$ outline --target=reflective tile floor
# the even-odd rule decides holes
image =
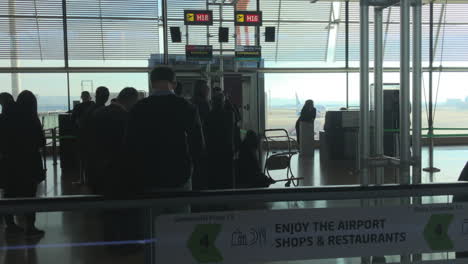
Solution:
[[[121,233],[123,227],[116,224],[112,217],[100,211],[87,211],[83,212],[65,212],[37,213],[37,226],[47,232],[43,239],[26,239],[22,237],[15,237],[6,239],[2,228],[0,228],[0,263],[37,264],[59,263],[64,264],[98,264],[109,263],[136,264],[145,263],[144,251],[140,248],[133,250],[127,246],[105,246],[100,242],[116,241],[112,233]],[[292,162],[292,170],[295,175],[305,179],[299,182],[301,186],[315,186],[359,184],[359,177],[355,170],[350,162],[340,162],[327,165],[321,164],[319,154],[317,151],[313,158],[305,158],[294,156]],[[423,173],[423,182],[455,182],[468,159],[468,146],[456,147],[437,147],[435,154],[435,166],[441,169],[441,173],[433,174]],[[50,159],[47,164],[48,171],[46,180],[39,188],[38,195],[52,197],[67,195],[88,194],[87,188],[75,183],[78,179],[76,173],[62,173],[59,166],[55,168]],[[239,210],[254,209],[270,209],[352,207],[360,206],[358,201],[307,201],[285,202],[257,205],[245,205],[239,204],[230,206],[231,209]],[[281,262],[276,263],[306,264],[304,263],[347,264],[361,263],[361,259],[357,258],[341,259]],[[125,241],[144,238],[124,231],[117,241]],[[385,179],[386,183],[394,183],[397,178],[396,171],[386,170]],[[424,201],[429,203],[450,202],[450,197],[429,197]],[[424,255],[424,259],[453,259],[453,254]],[[277,180],[285,177],[284,171],[276,171],[271,174]],[[109,214],[123,220],[128,210],[121,210],[120,214]],[[400,257],[387,257],[387,263],[397,263]],[[427,149],[424,149],[423,164],[427,167]],[[284,182],[275,184],[271,188],[285,188]],[[397,204],[396,200],[386,200],[385,205]],[[20,224],[23,218],[18,217]]]

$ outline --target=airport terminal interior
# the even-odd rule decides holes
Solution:
[[[232,263],[275,264],[468,263],[468,165],[468,100],[468,2],[464,0],[0,0],[0,264],[101,264]]]

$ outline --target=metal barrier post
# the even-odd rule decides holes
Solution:
[[[359,132],[360,134],[359,143],[360,149],[359,162],[359,166],[361,177],[361,185],[369,185],[369,171],[368,167],[369,151],[369,6],[367,1],[360,1],[360,50],[361,54],[360,63],[360,128]]]
[[[144,219],[143,220],[145,226],[144,227],[144,237],[146,241],[149,241],[155,238],[155,230],[154,226],[155,222],[154,216],[154,212],[153,208],[149,207],[151,208],[146,209],[144,214],[143,212]],[[147,264],[154,264],[156,263],[155,254],[156,246],[154,242],[150,243],[144,244],[144,263]]]
[[[410,163],[411,159],[410,144],[410,41],[410,21],[411,5],[410,0],[400,0],[400,7],[401,11],[400,18],[400,93],[400,158],[401,162],[400,167],[400,184],[406,185],[410,183]],[[411,257],[410,255],[401,255],[401,263],[404,264],[410,263]],[[401,204],[403,205],[410,204],[410,198],[401,198]]]
[[[401,10],[400,19],[401,28],[400,39],[400,160],[401,158],[400,181],[401,184],[409,184],[410,182],[409,168],[410,164],[410,115],[410,41],[410,0],[401,0],[400,6]]]
[[[383,17],[383,10],[379,7],[374,7],[374,30],[375,34],[374,41],[374,50],[375,56],[374,65],[374,98],[375,140],[375,153],[377,157],[383,157],[384,153],[384,118],[383,95]],[[379,166],[376,170],[376,184],[384,184],[384,168]]]
[[[430,67],[429,76],[429,108],[428,119],[429,133],[428,131],[429,139],[429,167],[424,169],[425,172],[434,173],[440,172],[440,169],[434,166],[434,137],[433,139],[434,134],[433,101],[433,79],[434,47],[434,15],[433,17],[434,11],[434,3],[430,2],[430,25],[429,40],[430,44],[429,47],[429,69]]]
[[[370,184],[368,163],[370,151],[369,128],[369,3],[365,0],[360,1],[360,55],[361,53],[360,62],[360,118],[359,141],[359,165],[361,185],[366,186]],[[364,257],[360,259],[362,264],[366,264],[371,263],[371,258],[367,257]],[[369,207],[369,200],[362,200],[361,203],[362,207]]]
[[[422,160],[421,142],[422,132],[422,126],[421,122],[422,114],[421,115],[422,107],[422,93],[421,89],[422,77],[422,64],[421,66],[422,54],[421,52],[422,48],[422,15],[421,0],[416,0],[413,7],[413,120],[412,148],[413,150],[413,177],[412,184],[421,184],[422,180],[421,178]],[[412,261],[422,261],[422,254],[414,254],[412,257]],[[413,203],[417,205],[423,204],[421,197],[413,197]]]
[[[58,163],[57,162],[57,128],[53,128],[55,129],[52,129],[52,141],[53,159],[53,164],[55,167]]]

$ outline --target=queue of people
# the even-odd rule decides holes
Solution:
[[[71,118],[76,127],[82,173],[87,184],[94,194],[114,195],[192,190],[231,189],[237,187],[265,187],[274,182],[261,173],[259,161],[255,152],[258,147],[254,138],[258,138],[252,131],[248,133],[245,142],[241,144],[239,123],[241,115],[220,89],[214,89],[210,100],[209,95],[210,91],[206,81],[197,81],[192,101],[182,98],[174,70],[167,67],[158,67],[151,72],[151,95],[139,101],[138,91],[130,87],[124,88],[115,100],[106,106],[110,93],[107,87],[98,87],[96,91],[96,102],[88,91],[81,94],[82,103],[77,105],[72,111]],[[30,91],[22,91],[15,103],[12,95],[0,94],[0,103],[2,107],[0,118],[0,169],[5,172],[1,178],[1,185],[7,198],[34,197],[37,191],[37,186],[46,178],[39,150],[45,146],[45,137],[38,115],[36,98]],[[6,216],[7,234],[25,233],[32,236],[43,236],[44,232],[35,227],[35,214],[26,215],[27,222],[25,230],[15,223],[14,216]],[[244,177],[235,177],[240,169]]]
[[[239,169],[238,157],[241,143],[239,122],[240,114],[219,88],[213,89],[210,99],[210,90],[206,81],[201,80],[196,82],[193,99],[189,100],[183,99],[181,84],[177,82],[176,74],[170,67],[158,67],[151,72],[151,89],[150,96],[139,101],[137,91],[133,88],[125,88],[109,106],[104,106],[109,94],[107,87],[98,87],[96,94],[96,103],[89,102],[87,93],[82,94],[83,103],[76,106],[72,116],[78,128],[78,138],[86,182],[95,193],[110,195],[126,193],[221,189],[231,189],[236,187]],[[265,175],[265,181],[260,184],[251,184],[252,187],[268,186],[269,179]],[[253,168],[254,174],[259,177],[259,164]],[[132,180],[128,182],[127,175],[132,175]],[[256,156],[253,163],[259,163]],[[248,158],[253,158],[249,153]]]

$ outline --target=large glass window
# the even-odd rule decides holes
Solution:
[[[133,87],[140,91],[148,92],[148,73],[70,73],[70,81],[71,104],[72,106],[74,101],[80,101],[80,95],[82,91],[89,91],[92,95],[94,101],[95,97],[94,94],[97,87],[104,86],[108,88],[111,94],[109,100],[116,98],[119,92],[126,87]]]
[[[48,1],[1,1],[0,6],[0,67],[64,67],[64,46],[62,18],[62,5],[60,0],[52,0]]]
[[[468,90],[464,87],[468,82],[468,75],[464,73],[445,72],[441,73],[439,82],[439,73],[435,72],[434,75],[434,86],[433,84],[435,105],[434,118],[435,116],[434,125],[435,128],[468,128]],[[447,131],[443,130],[436,130],[436,134],[468,134],[467,131],[459,130],[451,130]]]
[[[66,74],[58,73],[20,73],[18,74],[0,74],[0,83],[2,83],[1,92],[7,92],[12,94],[16,97],[22,90],[28,90],[32,92],[36,95],[38,102],[38,110],[40,113],[61,111],[68,111],[68,102],[67,89]]]
[[[276,129],[278,128],[287,129],[292,136],[296,136],[295,125],[305,101],[310,99],[314,101],[317,112],[317,117],[315,123],[316,138],[318,137],[319,131],[323,130],[326,111],[331,110],[336,110],[346,106],[346,74],[342,73],[299,73],[295,74],[265,74],[266,111],[267,115],[266,122],[266,127],[270,129]]]

